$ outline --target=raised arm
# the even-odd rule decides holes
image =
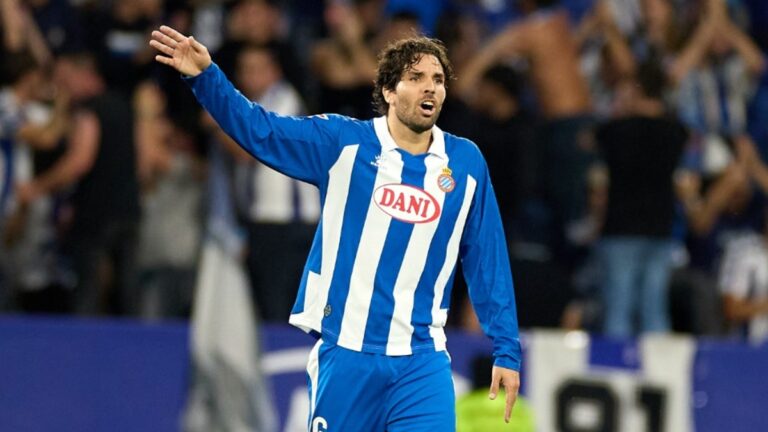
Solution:
[[[331,33],[331,39],[320,42],[312,48],[311,63],[312,69],[319,74],[322,81],[331,86],[342,88],[363,84],[368,85],[372,83],[376,76],[377,65],[375,56],[367,45],[364,38],[364,28],[360,18],[351,6],[334,3],[327,5],[328,26]],[[348,54],[348,58],[343,58],[342,50]]]
[[[728,37],[735,51],[744,61],[750,74],[757,76],[761,75],[766,70],[766,60],[759,48],[752,40],[752,39],[730,20],[727,18],[720,22],[720,33]]]
[[[50,119],[45,124],[35,124],[28,122],[19,129],[17,133],[17,138],[36,149],[45,150],[52,149],[66,134],[70,119],[69,112],[69,97],[64,91],[58,91],[54,100],[54,105]]]
[[[675,180],[676,192],[682,204],[691,232],[698,236],[702,236],[708,234],[721,216],[726,210],[728,202],[736,189],[740,187],[746,180],[747,173],[742,163],[732,163],[703,196],[699,192],[701,181],[698,174],[684,171],[677,173]]]
[[[596,13],[599,19],[599,29],[604,38],[607,49],[610,55],[610,60],[618,73],[622,76],[631,76],[635,73],[636,63],[633,53],[625,37],[621,32],[615,20],[610,6],[606,0],[601,0],[596,7],[597,7]]]
[[[2,31],[2,45],[5,51],[14,53],[28,50],[39,64],[44,65],[48,64],[51,59],[51,54],[49,49],[39,30],[37,25],[26,6],[19,0],[0,0],[0,28]]]
[[[24,36],[22,16],[18,0],[0,0],[0,15],[3,32],[3,45],[6,51],[15,52],[20,51],[23,47],[23,38]]]
[[[578,47],[583,48],[590,39],[601,36],[610,54],[613,62],[619,72],[624,75],[630,75],[634,72],[635,62],[632,52],[624,36],[616,23],[613,10],[608,0],[597,0],[594,5],[590,13],[585,16],[576,28],[574,38]]]
[[[17,191],[21,204],[28,204],[38,198],[61,190],[77,182],[90,171],[98,153],[100,138],[102,132],[96,115],[90,111],[82,111],[73,115],[72,124],[69,131],[68,147],[64,155],[58,160],[54,166],[28,183],[20,184]]]
[[[680,53],[670,66],[668,72],[669,77],[671,82],[676,84],[681,82],[687,76],[689,72],[697,67],[703,60],[712,42],[716,29],[716,21],[710,17],[705,17],[699,24],[695,31]]]
[[[472,104],[476,95],[476,89],[485,72],[494,65],[509,58],[523,55],[524,49],[522,40],[523,38],[524,24],[511,24],[504,29],[492,38],[488,44],[468,61],[466,65],[459,72],[455,88],[457,93],[465,102]]]
[[[265,164],[286,175],[317,185],[324,182],[331,167],[340,152],[338,136],[341,122],[350,120],[339,116],[292,117],[276,115],[244,97],[224,75],[217,65],[213,63],[206,47],[192,38],[184,36],[170,27],[162,26],[159,31],[153,31],[150,44],[162,54],[156,56],[157,61],[172,67],[183,74],[199,102],[229,136],[245,150]]]
[[[734,139],[737,158],[744,167],[751,180],[760,188],[763,194],[768,194],[768,168],[757,149],[755,144],[748,135],[740,135]]]

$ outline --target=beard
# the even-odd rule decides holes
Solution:
[[[431,130],[435,124],[441,111],[441,106],[435,106],[435,111],[432,116],[426,117],[421,114],[419,110],[419,106],[415,104],[410,104],[406,106],[401,105],[396,108],[395,113],[398,120],[410,130],[418,134]]]

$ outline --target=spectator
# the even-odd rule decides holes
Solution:
[[[726,244],[719,277],[719,283],[723,301],[724,314],[731,329],[745,336],[752,343],[759,344],[765,341],[768,336],[768,246],[765,232],[749,234],[732,239]]]
[[[711,276],[715,275],[718,260],[725,242],[734,235],[740,235],[746,231],[752,232],[761,229],[763,221],[763,213],[764,197],[756,191],[743,162],[733,161],[719,175],[706,181],[706,187],[702,186],[701,176],[688,170],[681,170],[676,179],[676,190],[684,212],[688,230],[689,267],[703,271]]]
[[[685,266],[676,270],[672,282],[672,296],[673,324],[678,331],[689,331],[695,334],[717,335],[722,333],[722,312],[717,280],[718,267],[726,244],[732,239],[759,231],[764,223],[764,199],[761,193],[757,193],[745,162],[748,153],[743,151],[715,178],[702,180],[700,175],[688,169],[681,169],[676,176],[676,190],[687,225],[688,232],[680,237],[685,237],[687,254],[681,264]]]
[[[373,108],[370,101],[376,70],[376,58],[368,42],[371,29],[364,27],[364,22],[358,14],[357,9],[333,0],[326,7],[324,14],[326,25],[329,31],[329,37],[316,43],[312,48],[311,67],[319,83],[319,111],[338,113],[360,118],[369,118],[373,116]]]
[[[582,242],[579,230],[586,216],[586,179],[587,169],[593,159],[593,151],[584,139],[592,123],[592,107],[587,82],[579,68],[578,48],[570,24],[568,12],[560,7],[558,0],[521,0],[520,5],[526,15],[520,22],[510,25],[495,37],[479,55],[502,61],[512,58],[522,58],[528,62],[530,77],[540,111],[545,120],[541,134],[542,146],[542,170],[544,190],[555,214],[557,235],[567,241],[565,251]],[[564,260],[571,261],[570,252],[561,255]]]
[[[633,75],[636,67],[635,59],[626,39],[619,29],[611,3],[606,0],[597,0],[590,14],[580,22],[576,35],[578,44],[582,52],[582,69],[588,78],[596,117],[603,119],[607,119],[613,114],[616,88],[622,80]]]
[[[766,69],[765,60],[757,47],[727,16],[725,11],[711,6],[703,18],[690,42],[680,57],[674,77],[679,83],[678,109],[682,120],[698,134],[703,141],[705,171],[712,172],[722,169],[727,160],[721,161],[716,155],[728,152],[725,140],[747,132],[747,106],[756,88],[757,79]]]
[[[148,77],[152,69],[152,52],[146,48],[150,30],[161,20],[161,2],[157,0],[116,0],[111,2],[108,11],[96,10],[87,15],[87,22],[89,49],[96,53],[99,65],[107,84],[111,90],[122,92],[125,98],[130,98],[136,85]]]
[[[257,310],[263,320],[278,322],[288,319],[299,284],[306,255],[311,245],[320,211],[320,199],[316,189],[307,184],[287,177],[248,156],[228,137],[222,133],[220,138],[235,155],[235,194],[241,217],[245,224],[248,237],[247,266]],[[283,79],[281,70],[274,53],[268,49],[250,46],[243,49],[238,57],[236,81],[245,96],[282,115],[301,115],[304,110],[302,102],[295,89]]]
[[[764,342],[768,336],[768,236],[768,219],[764,219],[762,230],[731,239],[725,245],[719,273],[719,284],[722,295],[724,316],[732,329],[740,329],[750,342],[758,344]],[[746,136],[742,136],[735,142],[741,160],[744,164],[746,172],[755,183],[764,191],[768,190],[768,168],[759,156],[753,143]],[[763,207],[763,216],[768,215]]]
[[[105,281],[101,272],[103,259],[111,264],[113,292],[116,312],[127,314],[136,313],[135,256],[139,215],[138,184],[136,174],[136,154],[133,129],[133,116],[129,105],[119,96],[108,90],[92,56],[82,53],[62,55],[56,62],[54,76],[56,83],[68,91],[75,104],[65,153],[53,166],[18,188],[19,198],[22,203],[29,203],[42,196],[72,188],[72,205],[73,215],[66,245],[69,251],[78,280],[74,298],[76,313],[93,316],[108,310],[100,304],[101,288]]]
[[[517,300],[520,307],[532,312],[521,318],[521,325],[526,326],[544,325],[551,316],[559,316],[567,291],[562,284],[550,284],[551,279],[538,277],[544,273],[557,274],[545,248],[547,235],[536,215],[540,202],[540,190],[537,180],[536,119],[522,109],[521,96],[523,81],[519,73],[506,65],[484,63],[487,58],[481,55],[472,58],[459,75],[458,87],[460,94],[472,109],[462,118],[447,118],[464,124],[463,133],[477,143],[486,158],[499,205],[510,254],[516,273],[516,281],[526,281],[526,289],[518,293]],[[466,292],[462,288],[462,282],[459,278],[455,283],[453,301],[466,302]],[[471,313],[471,309],[463,308],[464,313]]]
[[[597,249],[602,273],[602,289],[604,312],[603,332],[609,336],[626,337],[645,332],[666,332],[670,329],[667,302],[667,288],[672,267],[672,233],[674,217],[674,199],[673,176],[687,139],[687,133],[679,122],[667,116],[663,100],[665,76],[659,64],[644,64],[639,68],[637,79],[626,82],[621,86],[627,94],[625,98],[629,105],[625,109],[626,114],[599,127],[596,132],[596,140],[607,171],[607,205],[601,238]],[[636,313],[639,326],[635,327]]]
[[[488,161],[490,174],[495,185],[502,217],[508,237],[515,231],[514,222],[519,215],[521,206],[536,193],[535,122],[532,116],[523,110],[520,102],[522,83],[522,77],[510,67],[502,65],[493,65],[484,71],[478,82],[472,86],[475,90],[469,102],[477,114],[474,131],[470,136],[478,145]]]
[[[147,320],[174,317],[186,317],[190,314],[198,254],[200,249],[202,225],[202,211],[203,165],[191,141],[184,139],[187,135],[176,133],[166,114],[165,98],[159,88],[154,84],[148,82],[139,85],[134,102],[136,117],[142,187],[142,204],[143,212],[140,230],[138,259],[140,292],[139,315]]]
[[[51,149],[65,133],[68,117],[66,93],[59,92],[55,101],[55,106],[51,113],[38,102],[46,86],[45,73],[32,55],[26,52],[7,55],[3,68],[10,84],[0,89],[0,246],[0,309],[2,305],[3,290],[7,296],[10,290],[39,289],[46,284],[46,263],[36,259],[37,245],[29,236],[33,229],[37,233],[36,215],[46,212],[37,202],[33,209],[26,203],[20,203],[15,193],[16,184],[32,177],[33,165],[32,149]]]
[[[285,18],[280,7],[280,2],[276,0],[238,0],[233,4],[227,16],[225,41],[214,56],[217,62],[229,76],[234,76],[237,62],[237,58],[242,47],[248,45],[267,46],[276,53],[280,65],[288,81],[297,88],[303,90],[306,79],[304,66],[295,55],[295,50],[286,36]]]

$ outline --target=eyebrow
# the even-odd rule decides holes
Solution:
[[[425,75],[425,72],[419,71],[409,70],[407,73],[412,76],[420,77]],[[440,78],[444,78],[445,74],[441,72],[437,72],[432,75],[434,79],[434,77]]]

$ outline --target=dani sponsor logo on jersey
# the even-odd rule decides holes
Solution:
[[[409,223],[426,223],[434,221],[439,217],[441,210],[437,199],[423,189],[414,186],[401,184],[387,184],[381,186],[374,191],[373,198],[377,206],[385,213],[395,219]]]

